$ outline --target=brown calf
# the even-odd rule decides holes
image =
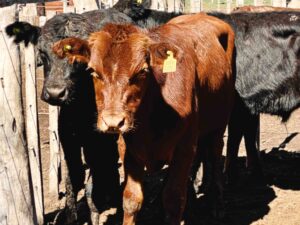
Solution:
[[[97,128],[103,132],[120,133],[119,154],[124,163],[125,177],[125,187],[123,196],[124,219],[122,224],[135,224],[136,216],[143,202],[143,191],[142,182],[145,172],[153,172],[159,169],[165,164],[169,164],[169,176],[163,194],[163,202],[168,223],[179,225],[185,207],[186,199],[187,183],[191,166],[195,157],[198,141],[207,140],[205,148],[209,148],[215,167],[214,177],[215,183],[212,189],[220,194],[222,190],[219,163],[223,146],[223,136],[232,106],[234,89],[233,79],[231,73],[231,63],[234,45],[234,34],[229,25],[218,19],[204,14],[196,14],[179,17],[160,27],[150,30],[143,30],[132,25],[120,25],[108,24],[101,31],[91,34],[88,43],[78,39],[64,40],[55,44],[61,48],[75,40],[90,51],[90,57],[85,58],[90,68],[94,69],[94,83],[98,113]],[[72,54],[66,57],[72,58]]]

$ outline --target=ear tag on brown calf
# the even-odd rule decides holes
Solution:
[[[72,46],[71,45],[67,45],[67,44],[63,46],[63,51],[66,52],[70,51],[72,48]]]
[[[173,53],[172,51],[167,51],[167,55],[168,55],[167,59],[164,60],[163,67],[163,73],[174,72],[176,72],[176,66],[177,60],[174,58]]]

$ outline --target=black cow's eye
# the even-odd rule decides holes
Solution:
[[[48,70],[50,66],[49,59],[48,55],[44,52],[40,50],[39,49],[38,60],[37,62],[38,66],[44,65],[45,69]]]
[[[48,61],[48,57],[47,56],[44,52],[40,51],[39,50],[39,55],[41,60],[42,60],[43,63],[47,61]]]

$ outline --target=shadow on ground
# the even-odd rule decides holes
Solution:
[[[229,187],[225,187],[224,195],[225,209],[225,214],[224,218],[217,220],[211,216],[207,209],[206,201],[204,196],[197,198],[190,194],[185,214],[185,225],[248,225],[268,214],[269,210],[269,203],[276,198],[272,185],[285,189],[300,190],[300,151],[290,152],[284,150],[285,144],[274,148],[269,152],[262,151],[261,156],[265,178],[264,182],[259,184],[255,183],[252,176],[248,174],[248,172],[245,167],[246,157],[240,157],[238,162],[240,171],[240,178],[234,186]],[[163,210],[161,200],[161,194],[163,187],[165,178],[168,170],[164,170],[154,175],[146,177],[144,185],[145,189],[145,199],[143,207],[138,217],[138,225],[158,225],[163,224]],[[120,213],[109,218],[106,224],[113,225],[121,224],[121,213]],[[46,216],[48,222],[52,221],[57,212]],[[88,218],[81,218],[82,222]],[[86,217],[87,213],[81,213]],[[86,208],[81,206],[83,210]]]

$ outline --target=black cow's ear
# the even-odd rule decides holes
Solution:
[[[40,35],[41,28],[36,26],[34,26],[26,22],[15,22],[7,26],[5,30],[8,36],[13,37],[14,37],[14,42],[17,43],[24,41],[26,47],[30,43],[36,45],[39,37]]]

